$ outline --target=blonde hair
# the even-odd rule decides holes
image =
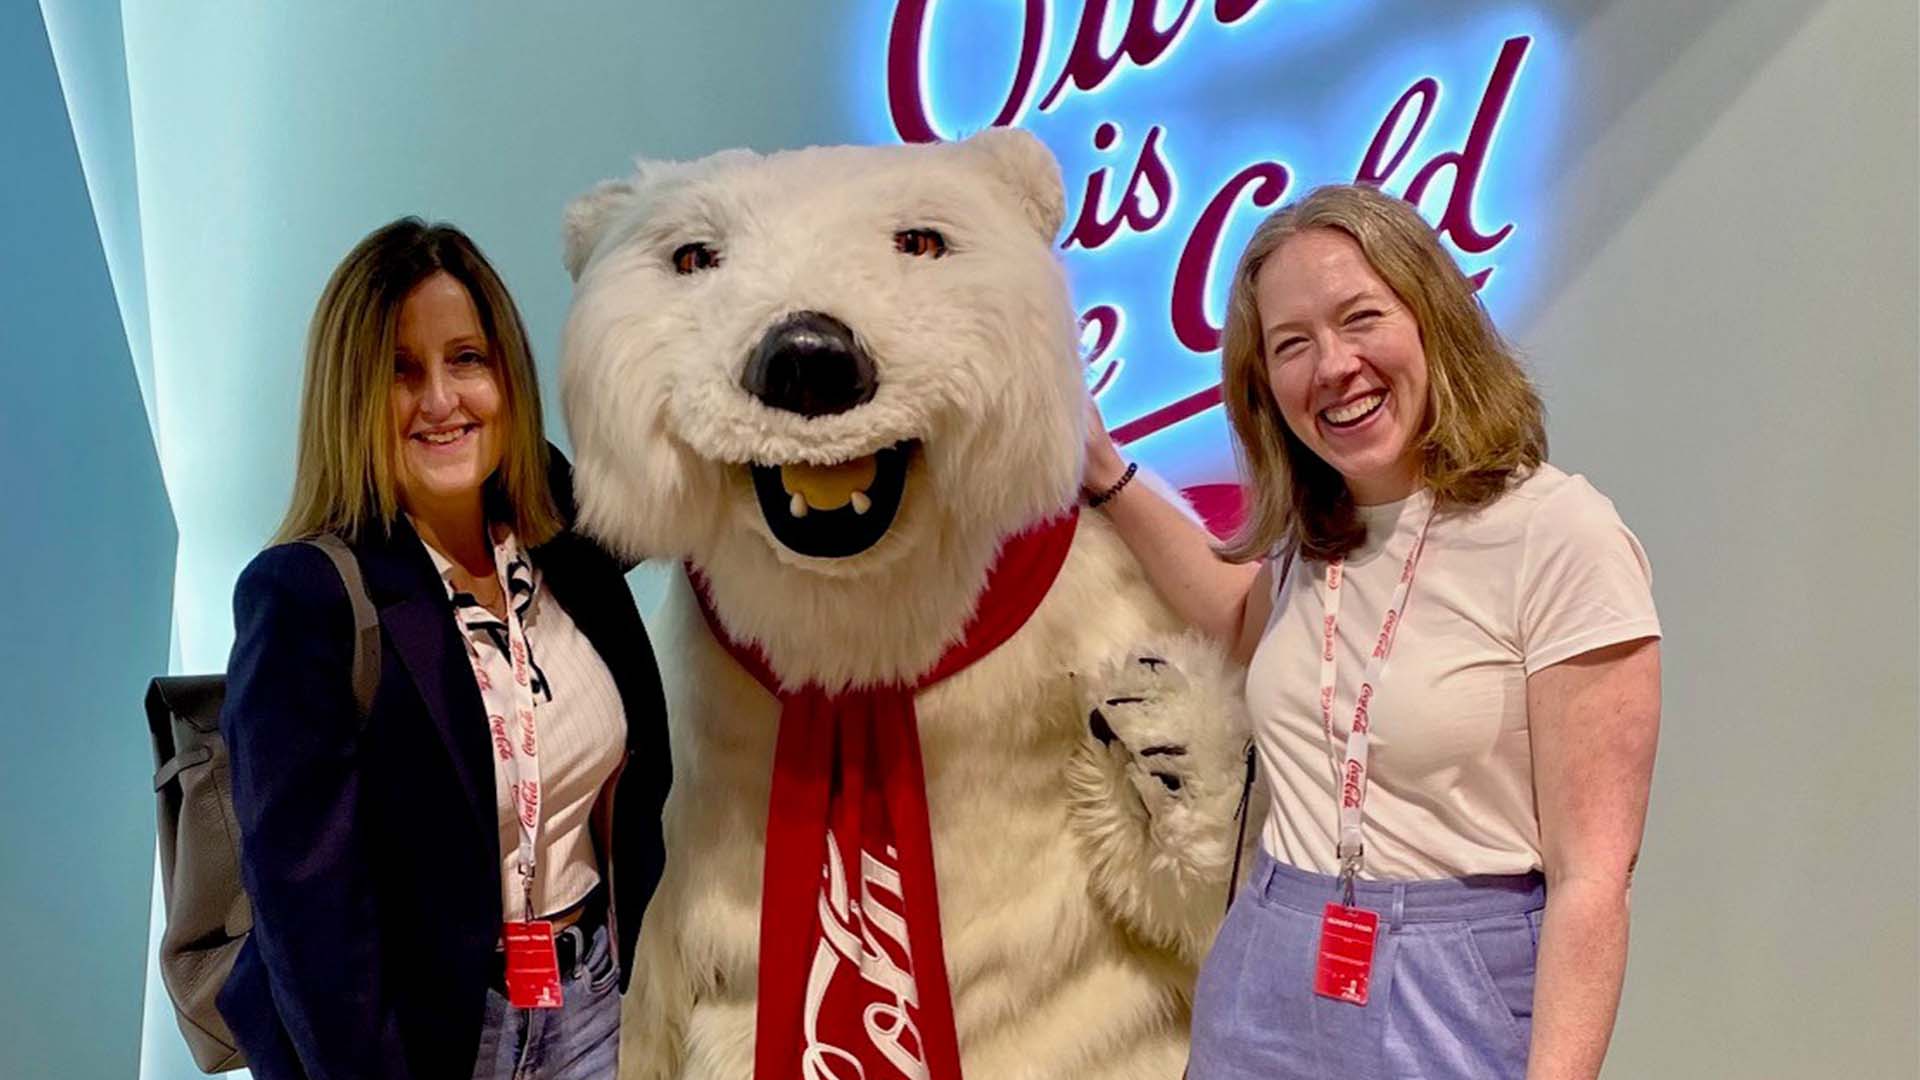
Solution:
[[[531,547],[553,537],[563,526],[548,484],[548,457],[537,381],[523,320],[497,273],[465,234],[451,226],[405,217],[373,231],[337,266],[318,301],[309,330],[299,424],[296,476],[290,505],[272,541],[277,544],[329,532],[355,542],[374,526],[385,532],[399,513],[389,396],[393,382],[399,312],[411,290],[438,271],[448,273],[465,287],[477,311],[501,390],[505,441],[501,465],[486,482],[485,503],[489,519],[510,523],[522,544]]]
[[[1344,478],[1291,433],[1271,392],[1254,282],[1266,260],[1290,239],[1310,229],[1334,229],[1354,239],[1373,270],[1411,312],[1419,330],[1427,365],[1428,394],[1422,427],[1416,436],[1422,482],[1443,510],[1477,508],[1500,496],[1516,473],[1538,466],[1548,456],[1542,405],[1534,388],[1478,301],[1474,288],[1412,205],[1367,185],[1331,185],[1318,188],[1269,216],[1254,232],[1232,278],[1223,343],[1223,395],[1242,469],[1251,483],[1246,520],[1218,552],[1232,561],[1251,561],[1292,540],[1303,557],[1324,560],[1346,554],[1366,538]]]

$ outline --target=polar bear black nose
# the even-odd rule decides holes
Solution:
[[[874,398],[878,380],[874,365],[845,324],[828,315],[812,311],[790,314],[772,327],[755,347],[741,378],[741,387],[770,407],[812,417],[843,413]]]

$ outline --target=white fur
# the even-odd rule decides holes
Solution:
[[[579,282],[566,332],[563,380],[584,527],[630,555],[691,558],[709,573],[716,612],[733,635],[759,644],[784,682],[841,686],[905,679],[928,667],[963,626],[1003,538],[1070,505],[1077,487],[1083,416],[1072,305],[1051,247],[1062,204],[1057,166],[1031,135],[995,131],[963,143],[930,147],[830,148],[642,168],[632,180],[599,188],[568,212],[568,260]],[[1032,619],[999,650],[917,697],[948,965],[966,1073],[971,1077],[1173,1079],[1183,1066],[1193,977],[1224,903],[1246,729],[1232,702],[1236,673],[1197,639],[1184,638],[1103,516],[1085,514],[1062,573]],[[624,1076],[740,1080],[751,1074],[761,862],[778,705],[715,642],[680,580],[654,630],[669,696],[675,779],[665,816],[669,866],[644,924],[623,1038]],[[838,561],[797,556],[771,538],[751,489],[746,463],[833,463],[908,439],[922,440],[893,529],[870,551]],[[765,407],[738,386],[752,345],[783,314],[820,310],[849,325],[875,362],[880,384],[872,401],[842,415],[806,419]],[[1112,746],[1094,740],[1086,712],[1112,686],[1148,699],[1114,712]],[[938,228],[953,246],[945,259],[912,258],[893,248],[894,232]],[[670,253],[696,240],[720,252],[720,267],[675,275]],[[1175,663],[1144,675],[1128,659],[1142,644]],[[1150,744],[1179,744],[1184,754],[1140,757]],[[1178,797],[1153,773],[1180,770]]]

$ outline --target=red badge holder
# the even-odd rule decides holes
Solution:
[[[509,1000],[512,1008],[553,1009],[562,1007],[563,998],[552,924],[544,921],[507,921],[504,930],[506,953],[505,973]]]
[[[1314,990],[1322,996],[1363,1006],[1368,1002],[1369,983],[1379,919],[1377,913],[1329,901],[1324,908]]]
[[[1378,932],[1379,914],[1354,906],[1354,880],[1358,873],[1359,855],[1344,858],[1341,876],[1344,902],[1330,902],[1324,907],[1313,989],[1321,996],[1361,1006],[1368,1003],[1371,970]]]

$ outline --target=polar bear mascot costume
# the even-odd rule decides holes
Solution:
[[[633,177],[601,184],[566,211],[567,262],[577,286],[564,337],[563,394],[575,448],[581,526],[625,554],[685,561],[653,626],[668,691],[674,783],[665,813],[666,872],[644,922],[623,1027],[623,1076],[648,1080],[1086,1080],[1177,1080],[1184,1065],[1193,981],[1227,899],[1247,743],[1233,670],[1179,626],[1101,514],[1076,512],[1085,409],[1074,309],[1052,246],[1064,206],[1058,164],[1025,131],[993,130],[955,144],[725,153],[690,163],[643,163]]]

